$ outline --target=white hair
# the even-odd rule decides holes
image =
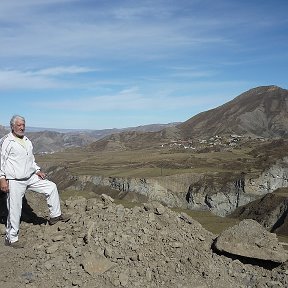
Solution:
[[[25,118],[23,116],[17,115],[13,115],[10,121],[10,125],[11,129],[13,129],[13,125],[14,126],[17,119],[23,120],[25,123]]]

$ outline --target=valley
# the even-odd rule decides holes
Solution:
[[[208,193],[217,193],[213,190],[222,189],[230,183],[234,186],[237,181],[245,174],[246,184],[244,196],[252,195],[254,200],[263,197],[264,193],[259,193],[256,186],[251,184],[254,180],[259,178],[264,171],[286,156],[288,142],[283,140],[255,139],[241,138],[233,147],[220,145],[202,144],[194,149],[176,148],[172,145],[165,145],[164,147],[160,144],[150,148],[119,151],[96,150],[92,147],[68,149],[63,152],[36,156],[38,162],[45,170],[49,171],[51,179],[59,185],[60,191],[66,198],[70,195],[83,195],[88,198],[103,193],[110,195],[118,201],[131,202],[143,201],[153,199],[175,209],[184,209],[196,215],[203,215],[203,219],[209,215],[214,215],[219,221],[224,214],[203,205],[191,207],[187,201],[187,197],[190,186],[205,186]],[[143,188],[134,182],[145,181],[147,190],[143,192]],[[213,221],[209,224],[206,218],[203,223],[210,228],[214,226]],[[158,195],[153,189],[162,186]],[[120,180],[120,184],[115,184],[116,179]],[[148,183],[152,183],[151,188],[147,188]],[[169,192],[171,196],[164,200]],[[229,213],[240,205],[235,206]],[[243,205],[253,200],[248,200]],[[173,200],[172,196],[178,198]],[[66,177],[70,180],[65,181]],[[211,231],[216,233],[219,231]]]
[[[150,177],[167,176],[186,173],[208,173],[217,172],[238,173],[244,171],[252,173],[259,173],[273,160],[273,155],[266,155],[263,151],[262,155],[259,149],[259,155],[255,155],[260,146],[271,145],[272,140],[261,141],[244,139],[239,141],[234,147],[213,145],[209,144],[200,146],[194,149],[176,148],[168,145],[164,147],[154,145],[154,147],[134,150],[131,149],[110,151],[104,150],[96,150],[88,147],[82,148],[67,149],[62,152],[58,152],[51,154],[37,155],[37,161],[47,167],[55,165],[64,164],[71,173],[77,175],[92,175],[134,177]],[[274,149],[271,153],[277,153]]]

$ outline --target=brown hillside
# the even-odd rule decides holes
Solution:
[[[173,127],[168,127],[160,131],[154,132],[147,132],[132,131],[109,135],[103,139],[92,144],[91,148],[98,151],[107,150],[111,151],[149,148],[159,146],[163,143],[168,143],[176,140],[181,141],[189,139],[207,138],[218,135],[225,136],[233,134],[237,134],[242,136],[261,137],[273,139],[284,138],[288,138],[288,102],[288,90],[275,86],[264,86],[252,89],[242,94],[223,105],[211,110],[201,113],[178,125]]]
[[[137,149],[150,148],[157,145],[161,141],[160,132],[146,132],[131,131],[127,132],[124,132],[110,135],[91,144],[90,146],[93,150],[98,151],[107,150],[105,151],[124,150]]]
[[[288,90],[275,86],[264,86],[252,89],[242,94],[223,105],[211,110],[199,114],[191,118],[185,122],[177,126],[183,136],[187,138],[228,134],[237,134],[272,138],[279,137],[287,137],[288,120],[287,111]]]

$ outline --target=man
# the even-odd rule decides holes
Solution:
[[[24,117],[15,114],[10,121],[11,132],[5,136],[0,141],[0,190],[7,194],[7,205],[8,213],[6,230],[5,245],[15,248],[22,248],[23,244],[18,241],[18,236],[19,232],[22,207],[22,199],[27,188],[28,189],[45,194],[50,214],[49,224],[52,225],[60,221],[67,222],[70,217],[61,214],[60,201],[56,184],[46,179],[45,173],[41,171],[40,167],[36,164],[33,152],[33,147],[31,141],[24,135],[25,129],[25,121]]]

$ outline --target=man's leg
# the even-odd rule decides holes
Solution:
[[[20,225],[20,221],[22,208],[22,199],[25,193],[26,189],[26,181],[23,181],[9,180],[9,193],[7,193],[7,205],[8,213],[6,231],[6,239],[9,243],[13,243],[17,241],[18,241],[18,237]]]
[[[60,201],[57,187],[55,183],[46,179],[44,180],[40,178],[35,174],[28,180],[28,185],[27,189],[30,189],[34,191],[45,195],[46,197],[47,203],[50,213],[50,218],[54,218],[60,216],[61,214]]]
[[[7,195],[5,194],[8,194],[1,191],[0,192],[0,223],[3,224],[7,223],[8,210],[7,209]]]

